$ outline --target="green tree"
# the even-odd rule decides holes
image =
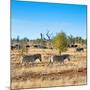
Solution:
[[[57,33],[55,37],[53,38],[52,42],[55,48],[58,49],[60,54],[62,54],[60,53],[64,51],[67,50],[68,40],[67,39],[67,35],[63,32],[59,32],[61,33]]]

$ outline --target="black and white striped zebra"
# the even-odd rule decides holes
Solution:
[[[33,55],[27,55],[23,56],[22,62],[29,63],[29,62],[33,63],[38,59],[39,59],[41,63],[42,59],[41,61],[41,54],[35,54]]]
[[[66,54],[62,55],[53,55],[55,56],[52,55],[50,59],[50,62],[53,63],[55,62],[64,63],[64,60],[67,59],[68,59],[69,62],[70,60],[70,55],[69,54]]]

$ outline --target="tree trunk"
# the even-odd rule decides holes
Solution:
[[[59,53],[61,57],[61,51],[59,49]]]

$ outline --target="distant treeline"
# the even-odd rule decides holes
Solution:
[[[67,38],[68,44],[73,44],[78,43],[84,45],[82,44],[86,44],[87,40],[82,38],[83,37],[79,36],[74,37],[73,35],[69,35],[69,36],[65,34]],[[35,41],[39,43],[47,41],[50,41],[51,42],[55,36],[53,36],[53,34],[48,31],[45,35],[42,33],[40,33],[40,38],[38,38],[31,41],[33,41]],[[17,36],[17,38],[12,38],[11,41],[14,42],[25,42],[23,43],[28,42],[32,40],[27,37],[23,37],[25,38],[20,39],[20,36]],[[57,32],[56,36],[58,34]],[[45,36],[46,36],[46,37],[45,38]]]
[[[41,33],[40,34],[40,38],[34,39],[35,40],[30,40],[30,39],[26,37],[22,39],[21,40],[19,36],[16,37],[18,38],[13,38],[11,41],[12,45],[13,43],[17,43],[20,44],[20,48],[21,46],[23,50],[24,49],[27,47],[25,46],[29,44],[30,45],[31,44],[30,48],[32,46],[40,48],[50,48],[54,49],[54,48],[58,49],[60,54],[62,53],[60,52],[63,52],[67,50],[67,48],[71,46],[72,45],[79,44],[81,46],[86,46],[86,44],[87,40],[82,38],[82,37],[79,36],[75,37],[72,35],[68,36],[68,35],[65,34],[67,33],[61,32],[57,33],[55,36],[51,35],[53,34],[49,32],[47,33],[46,34],[46,38],[44,37],[45,35]]]

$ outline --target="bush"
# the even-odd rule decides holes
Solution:
[[[67,48],[68,43],[67,40],[68,42],[66,34],[63,32],[59,32],[61,33],[57,33],[55,37],[53,38],[52,42],[54,47],[59,50],[60,55],[61,53],[62,52],[64,51],[68,49]]]

